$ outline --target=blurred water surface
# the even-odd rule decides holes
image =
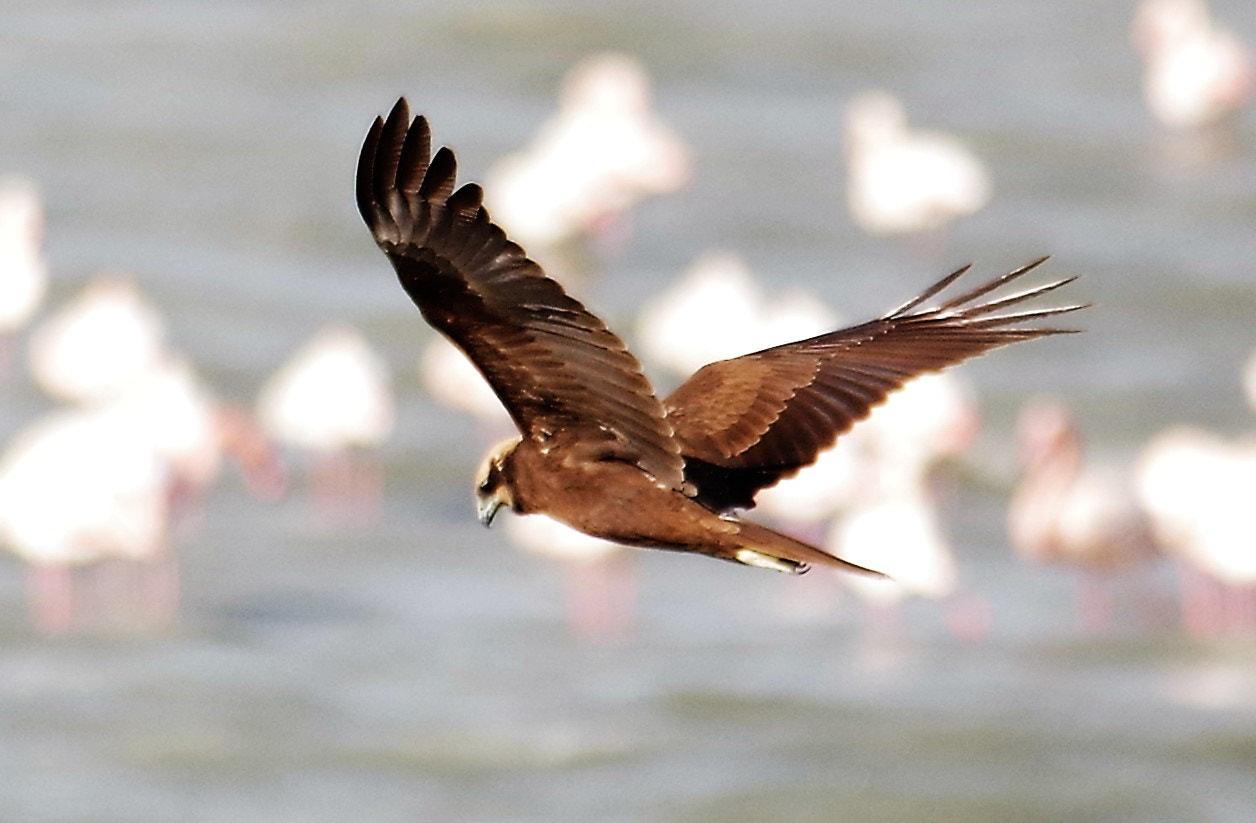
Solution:
[[[1133,3],[1052,2],[532,3],[33,2],[9,0],[0,34],[0,171],[31,175],[45,191],[55,299],[103,268],[128,270],[167,312],[173,337],[227,396],[246,398],[294,346],[329,319],[355,322],[385,351],[397,374],[401,427],[385,454],[388,486],[381,519],[367,528],[317,529],[303,498],[261,505],[232,480],[211,497],[201,528],[179,542],[186,602],[178,625],[154,636],[41,640],[25,625],[21,566],[0,563],[0,821],[1098,820],[1248,821],[1256,804],[1256,645],[1189,642],[1172,630],[1124,627],[1096,638],[1076,631],[1067,572],[1021,568],[1010,556],[1002,529],[1015,406],[1034,391],[1067,395],[1098,452],[1121,460],[1161,426],[1185,419],[1233,433],[1254,427],[1238,386],[1239,364],[1256,343],[1256,131],[1251,112],[1229,142],[1209,149],[1161,132],[1142,108],[1127,27]],[[947,517],[966,581],[991,600],[992,637],[974,646],[953,639],[931,605],[910,605],[896,630],[871,629],[848,601],[817,618],[787,607],[815,584],[681,556],[639,557],[642,600],[635,639],[605,648],[576,642],[565,629],[559,568],[516,552],[473,520],[468,485],[481,448],[471,424],[432,406],[418,386],[414,358],[430,337],[361,225],[350,195],[355,153],[371,119],[404,93],[459,153],[464,179],[480,177],[493,159],[524,142],[550,110],[561,72],[578,57],[607,47],[638,55],[655,76],[658,111],[694,148],[694,185],[637,212],[631,240],[581,296],[627,333],[634,307],[712,245],[740,252],[769,284],[810,287],[852,319],[884,310],[963,261],[991,274],[1050,251],[1054,272],[1084,274],[1073,295],[1097,304],[1080,319],[1088,333],[1010,350],[964,368],[980,392],[986,426],[974,460],[989,471],[956,482]],[[954,227],[940,253],[863,237],[843,212],[839,111],[850,94],[872,85],[900,92],[914,121],[961,133],[992,167],[997,196],[985,212]],[[19,372],[0,393],[0,435],[5,438],[49,405]],[[1214,10],[1253,43],[1256,12],[1241,0],[1214,3]],[[1154,579],[1152,595],[1168,601],[1169,581]]]

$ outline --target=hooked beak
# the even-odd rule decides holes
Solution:
[[[495,497],[489,497],[477,498],[477,515],[479,520],[485,528],[489,528],[498,510],[502,505],[501,501]]]

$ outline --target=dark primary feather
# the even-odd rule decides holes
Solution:
[[[752,507],[754,494],[812,463],[819,453],[912,377],[944,368],[1010,343],[1070,331],[1024,324],[1083,308],[1079,305],[1008,312],[1002,311],[1071,283],[1072,277],[979,303],[980,299],[1044,263],[1043,258],[929,308],[918,308],[962,277],[968,266],[947,276],[910,301],[878,319],[860,325],[702,367],[663,402],[686,461],[686,478],[698,491],[698,498],[716,511]]]
[[[356,194],[359,210],[382,250],[389,256],[402,285],[427,320],[465,352],[488,381],[524,435],[544,442],[561,433],[574,436],[588,459],[613,458],[635,463],[665,486],[681,489],[683,464],[668,421],[639,364],[612,332],[557,284],[489,219],[479,186],[470,183],[455,191],[456,161],[450,149],[442,148],[432,157],[429,125],[422,116],[411,122],[407,105],[402,97],[385,120],[377,117],[365,140],[357,167]]]

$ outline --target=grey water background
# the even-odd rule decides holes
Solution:
[[[173,337],[227,397],[246,398],[296,344],[330,319],[360,324],[397,373],[400,427],[384,454],[388,492],[379,522],[356,529],[320,529],[300,495],[273,506],[252,500],[231,477],[210,498],[201,528],[179,541],[185,603],[178,624],[154,635],[41,639],[25,624],[21,566],[0,561],[0,821],[1056,821],[1249,821],[1256,815],[1256,643],[1192,641],[1172,627],[1171,576],[1144,581],[1164,619],[1150,627],[1127,617],[1109,633],[1079,632],[1068,571],[1025,568],[1012,557],[1002,530],[1016,405],[1039,390],[1068,397],[1099,456],[1124,461],[1158,428],[1184,420],[1235,433],[1256,427],[1238,386],[1239,367],[1256,340],[1256,124],[1250,111],[1229,143],[1213,150],[1162,133],[1143,110],[1127,30],[1133,3],[995,1],[708,3],[100,2],[7,1],[0,36],[0,169],[34,176],[46,195],[54,303],[102,268],[127,270],[166,312]],[[814,584],[694,558],[651,553],[638,557],[641,599],[634,638],[604,647],[577,641],[566,628],[559,566],[518,553],[473,520],[468,484],[481,448],[472,424],[432,405],[419,387],[414,360],[430,336],[362,227],[351,198],[352,164],[369,121],[404,93],[459,153],[463,179],[475,179],[550,113],[561,72],[577,58],[608,47],[640,56],[655,77],[657,110],[694,149],[694,185],[637,211],[631,239],[581,295],[626,333],[635,307],[711,246],[739,251],[767,283],[810,287],[853,319],[885,310],[960,262],[993,274],[1050,251],[1052,273],[1085,275],[1072,294],[1096,304],[1079,319],[1088,333],[1007,350],[963,368],[980,393],[984,425],[971,474],[955,481],[945,518],[967,586],[990,600],[992,633],[979,645],[953,639],[932,604],[909,604],[895,630],[877,629],[835,589],[835,609],[810,617],[789,606]],[[850,94],[872,85],[900,92],[914,121],[961,134],[990,164],[998,189],[989,209],[954,227],[941,251],[862,236],[843,211],[839,111]],[[19,373],[0,393],[0,434],[6,437],[49,405]],[[1224,0],[1215,13],[1256,43],[1256,9],[1242,0]]]

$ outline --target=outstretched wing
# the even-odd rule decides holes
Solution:
[[[964,275],[969,266],[952,273],[909,302],[878,319],[860,325],[702,367],[663,402],[686,461],[686,479],[698,489],[698,499],[717,510],[753,507],[754,494],[810,464],[842,434],[911,378],[943,368],[1010,343],[1068,331],[1024,324],[1078,309],[1080,305],[1009,312],[1001,311],[1063,286],[1075,278],[1063,279],[1002,297],[980,300],[1044,262],[1045,258],[987,282],[929,309],[919,307]]]
[[[402,285],[428,322],[467,354],[492,387],[523,434],[544,443],[561,433],[577,444],[584,459],[618,459],[634,463],[666,487],[679,488],[683,485],[683,463],[662,408],[636,359],[604,324],[571,297],[494,224],[482,204],[482,189],[473,183],[454,191],[456,167],[453,152],[443,147],[432,158],[429,124],[420,116],[411,123],[407,103],[402,97],[385,120],[377,117],[365,140],[357,169],[356,192],[358,207],[375,240],[389,258]]]

